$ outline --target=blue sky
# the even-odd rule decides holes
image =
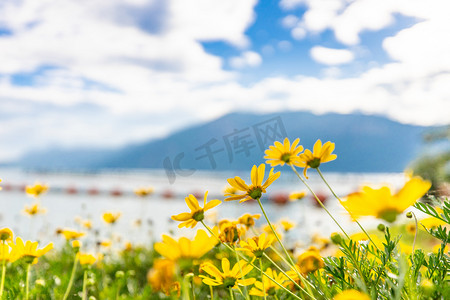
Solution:
[[[232,111],[264,112],[305,110],[320,114],[328,112],[378,114],[405,123],[428,125],[445,124],[449,122],[450,43],[450,21],[447,15],[450,5],[447,0],[385,0],[283,0],[279,1],[235,0],[92,0],[88,1],[60,0],[37,1],[29,0],[5,0],[0,3],[0,162],[15,159],[25,152],[51,148],[96,147],[115,147],[164,136],[180,128],[214,119]]]

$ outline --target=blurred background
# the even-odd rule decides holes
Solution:
[[[404,183],[403,171],[408,168],[433,181],[436,194],[448,194],[450,171],[450,82],[449,3],[445,0],[382,1],[362,0],[289,0],[273,1],[239,0],[218,1],[214,0],[44,0],[1,0],[0,5],[0,131],[1,225],[12,227],[27,237],[52,237],[55,228],[80,226],[73,218],[81,217],[101,226],[101,214],[106,211],[121,211],[120,227],[122,234],[137,240],[148,234],[159,238],[159,234],[173,229],[168,217],[186,210],[183,199],[191,192],[201,198],[207,189],[211,199],[222,197],[227,178],[238,175],[248,181],[251,166],[263,162],[264,150],[276,140],[301,138],[299,143],[310,149],[317,139],[335,142],[338,159],[322,167],[340,196],[356,190],[361,185],[387,183],[397,188]],[[318,230],[325,234],[331,229],[308,196],[301,202],[287,202],[289,193],[305,189],[287,169],[282,169],[282,176],[270,189],[267,200],[273,218],[288,217],[304,226],[299,235]],[[47,210],[46,216],[40,219],[21,213],[23,206],[35,202],[24,193],[24,188],[37,182],[48,185],[49,190],[38,199]],[[236,203],[224,203],[218,216],[231,218],[258,209],[250,204],[244,208]],[[310,184],[328,200],[327,188],[311,171]],[[133,193],[137,188],[152,188],[152,194],[144,198]],[[339,205],[330,199],[328,205],[340,212]]]

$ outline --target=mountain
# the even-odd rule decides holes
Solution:
[[[231,113],[211,122],[179,131],[165,138],[127,146],[117,150],[100,149],[96,150],[58,150],[29,154],[23,157],[17,164],[23,167],[49,169],[92,169],[115,168],[164,168],[178,173],[189,172],[189,169],[222,170],[248,170],[252,165],[264,162],[264,150],[276,140],[281,140],[286,136],[293,140],[298,137],[305,148],[311,148],[316,140],[320,139],[324,142],[329,140],[337,144],[334,153],[338,154],[338,159],[321,167],[326,171],[351,172],[402,172],[410,161],[419,154],[423,147],[422,136],[430,127],[401,124],[383,117],[358,114],[341,115],[332,113],[318,116],[307,112],[285,112],[281,113],[259,115],[247,113]]]

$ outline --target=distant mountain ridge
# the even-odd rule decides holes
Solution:
[[[171,172],[188,173],[192,170],[244,170],[263,162],[264,150],[276,140],[281,140],[286,136],[293,140],[298,137],[305,148],[311,148],[316,140],[320,139],[324,142],[330,140],[336,144],[335,152],[338,156],[337,160],[323,166],[324,171],[349,172],[402,172],[410,161],[419,154],[423,147],[422,134],[431,127],[402,124],[383,117],[358,114],[343,115],[332,113],[318,116],[307,112],[285,112],[261,115],[246,113],[231,113],[213,121],[176,132],[165,138],[127,146],[117,150],[100,149],[92,150],[55,150],[27,154],[17,162],[18,166],[29,168],[52,169],[92,169],[117,168],[163,168]]]

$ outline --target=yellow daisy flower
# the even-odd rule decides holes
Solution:
[[[295,227],[295,223],[287,219],[283,219],[279,221],[281,222],[280,223],[284,230],[286,232],[290,230]]]
[[[0,240],[4,242],[8,242],[13,240],[13,233],[11,229],[5,227],[0,229]]]
[[[107,248],[111,246],[112,245],[112,241],[107,239],[100,241],[97,243],[99,246]]]
[[[162,235],[162,242],[155,243],[154,248],[159,254],[171,260],[176,261],[182,258],[197,259],[201,257],[212,249],[217,243],[217,239],[213,236],[209,237],[204,230],[198,230],[196,235],[193,240],[183,237],[179,238],[178,241],[167,235]]]
[[[40,183],[37,183],[33,186],[26,186],[25,190],[27,194],[34,197],[38,197],[42,194],[44,193],[48,190],[48,186]]]
[[[297,264],[299,267],[300,272],[305,275],[306,275],[311,272],[313,272],[319,269],[324,267],[324,263],[322,258],[320,255],[318,250],[313,247],[311,247],[311,248],[303,253],[298,257]]]
[[[265,151],[266,156],[263,158],[268,160],[265,162],[273,167],[279,165],[284,166],[284,164],[292,165],[291,164],[304,168],[305,164],[299,161],[299,156],[298,158],[299,153],[303,151],[303,146],[299,145],[298,144],[300,140],[298,137],[291,145],[289,139],[285,137],[283,144],[277,140],[273,146],[269,146],[269,149]]]
[[[39,203],[35,203],[35,204],[28,206],[29,205],[25,205],[23,212],[24,213],[30,216],[33,216],[39,214],[45,214],[47,210],[46,209],[41,207]]]
[[[248,213],[245,214],[238,218],[238,223],[244,225],[248,228],[249,228],[255,225],[255,220],[259,219],[261,216],[260,214],[256,214],[252,215]]]
[[[289,201],[294,202],[294,201],[303,199],[306,195],[307,194],[306,191],[303,191],[299,192],[294,192],[289,195]]]
[[[20,237],[17,237],[15,243],[9,241],[9,245],[11,248],[11,256],[10,261],[13,262],[19,259],[23,258],[26,263],[33,263],[33,264],[37,263],[39,257],[43,256],[45,254],[53,248],[53,243],[49,243],[48,245],[41,249],[37,249],[38,245],[38,242],[32,242],[27,240],[25,244]]]
[[[238,189],[232,186],[228,186],[223,189],[223,194],[229,194],[236,195],[241,193]]]
[[[137,196],[141,197],[145,197],[151,195],[154,191],[154,189],[150,187],[151,188],[140,188],[135,190],[134,192]]]
[[[254,283],[254,287],[250,290],[249,294],[251,295],[264,297],[265,296],[272,296],[276,294],[276,291],[281,288],[266,276],[262,276],[262,281],[257,281]],[[270,277],[280,284],[284,286],[284,282],[288,279],[283,273],[278,273],[270,268],[266,268],[268,269],[264,272]]]
[[[335,147],[335,144],[329,141],[322,145],[321,139],[320,139],[315,142],[312,153],[308,148],[305,152],[299,155],[299,160],[304,166],[304,170],[303,175],[307,178],[306,172],[309,167],[314,168],[318,168],[322,162],[323,163],[328,162],[336,159],[337,155],[332,153]]]
[[[83,232],[78,232],[74,230],[66,228],[59,231],[59,233],[63,235],[65,238],[65,239],[69,241],[70,240],[78,239],[78,238],[83,236],[86,234]]]
[[[246,240],[248,241],[241,241],[240,244],[242,248],[237,248],[237,250],[244,251],[250,255],[250,256],[254,256],[258,258],[262,257],[264,253],[264,250],[271,246],[273,242],[275,237],[273,235],[269,236],[268,236],[264,233],[259,236],[253,237]]]
[[[79,261],[81,265],[93,265],[96,261],[97,260],[95,256],[91,254],[87,253],[84,253],[78,252],[76,256]]]
[[[211,201],[207,203],[207,199],[208,191],[206,191],[204,197],[204,206],[203,208],[199,206],[199,203],[195,196],[191,194],[185,198],[186,203],[192,212],[188,213],[187,212],[172,216],[171,218],[176,221],[180,221],[183,222],[177,226],[180,228],[184,227],[188,227],[195,228],[196,224],[204,219],[204,212],[215,207],[221,203],[221,201],[216,199]]]
[[[10,246],[6,245],[8,244],[1,243],[0,246],[0,262],[4,261],[9,262],[11,259],[11,251]]]
[[[82,244],[83,243],[79,240],[73,240],[72,243],[72,247],[76,249],[77,249],[81,248]]]
[[[168,297],[172,292],[176,291],[176,272],[175,274],[176,267],[175,263],[171,260],[167,259],[156,259],[153,265],[153,268],[149,271],[147,275],[147,279],[151,286],[153,291],[161,291],[165,293]]]
[[[92,228],[92,223],[89,219],[85,219],[85,220],[78,216],[76,217],[75,218],[75,222],[76,222],[82,226],[83,227],[89,230],[90,229]]]
[[[272,184],[280,176],[280,172],[274,173],[273,168],[271,169],[267,180],[262,184],[264,178],[265,170],[265,164],[261,164],[258,168],[255,164],[252,168],[251,173],[251,178],[252,184],[249,186],[239,177],[230,178],[227,180],[230,185],[241,191],[246,192],[243,195],[227,194],[224,195],[229,197],[224,200],[226,201],[239,200],[242,202],[253,199],[258,200],[262,195],[262,193],[266,193],[266,188]]]
[[[113,224],[120,218],[121,214],[120,212],[115,213],[111,212],[107,212],[103,214],[102,217],[105,222],[109,224]]]
[[[412,205],[430,189],[432,183],[419,177],[414,177],[408,181],[400,191],[396,194],[392,195],[390,188],[386,186],[382,187],[379,189],[373,189],[365,185],[360,192],[353,193],[347,196],[346,200],[341,202],[344,207],[351,215],[351,217],[356,219],[362,216],[373,216],[384,220],[388,222],[394,222],[398,214],[400,214],[406,209]]]
[[[238,228],[236,222],[226,222],[219,225],[220,232],[218,236],[219,239],[224,243],[231,243],[229,244],[235,243],[245,234],[245,230],[242,228]]]
[[[230,261],[226,258],[222,258],[221,262],[222,272],[215,266],[211,263],[207,262],[201,265],[200,270],[215,278],[207,277],[209,276],[200,275],[204,283],[210,286],[223,286],[226,288],[236,288],[238,285],[245,286],[253,284],[255,282],[255,278],[251,278],[241,279],[246,275],[254,268],[250,265],[242,260],[238,261],[230,270]]]
[[[346,290],[344,291],[343,291],[334,297],[333,300],[370,300],[370,297],[367,295],[363,293],[356,290]]]

